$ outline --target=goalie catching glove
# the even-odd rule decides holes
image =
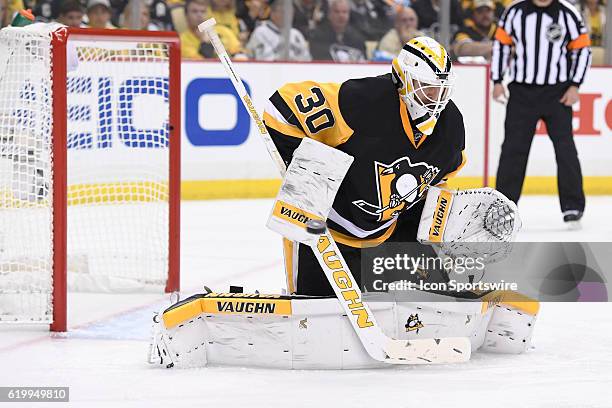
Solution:
[[[497,190],[489,188],[454,191],[430,186],[421,216],[417,237],[420,242],[435,244],[439,247],[441,254],[454,258],[464,256],[475,257],[482,256],[488,264],[504,259],[510,251],[512,242],[521,226],[521,222],[516,205]]]

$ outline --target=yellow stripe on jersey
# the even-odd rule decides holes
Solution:
[[[288,83],[277,91],[289,107],[301,125],[306,136],[332,147],[345,143],[354,133],[342,116],[339,106],[339,95],[340,84],[334,83],[319,83],[311,81],[296,83]]]
[[[423,135],[419,141],[417,145],[418,148],[424,141],[428,135],[427,132],[429,130],[435,126],[437,122],[437,120],[434,116],[430,116],[427,120],[415,126],[423,133]]]
[[[397,225],[397,222],[394,222],[379,238],[357,238],[343,234],[334,230],[330,229],[330,232],[335,241],[348,246],[356,248],[363,248],[374,247],[379,245],[387,240],[393,233]]]
[[[300,138],[304,138],[306,135],[297,127],[290,124],[284,123],[280,121],[275,118],[270,114],[268,112],[264,112],[263,116],[263,120],[265,125],[285,135]]]
[[[445,175],[444,179],[447,179],[456,176],[456,175],[464,166],[467,160],[466,158],[465,151],[460,152],[462,156],[462,160],[459,166],[453,171],[452,172]]]
[[[400,110],[400,116],[403,128],[406,135],[416,149],[418,147],[414,137],[411,124],[406,105],[400,98],[400,102],[399,106]],[[426,135],[423,135],[422,139],[424,139]]]

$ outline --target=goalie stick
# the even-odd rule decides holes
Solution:
[[[400,340],[389,337],[382,331],[368,305],[363,300],[359,286],[356,284],[348,266],[331,235],[325,226],[321,228],[318,240],[312,247],[313,251],[344,310],[346,315],[367,352],[373,359],[391,364],[422,364],[462,362],[470,359],[471,345],[469,339],[462,337],[433,338],[409,340]]]
[[[392,364],[419,364],[463,362],[469,360],[471,352],[471,343],[467,337],[454,337],[435,339],[398,340],[388,337],[376,322],[372,313],[366,303],[361,301],[362,295],[358,286],[351,283],[355,281],[331,234],[326,229],[319,237],[319,243],[314,243],[311,247],[359,339],[369,355],[375,360]],[[264,125],[235,69],[233,64],[218,35],[214,30],[216,20],[212,18],[200,24],[197,29],[207,34],[218,56],[247,111],[256,124],[259,132],[269,153],[283,177],[286,171],[285,164]],[[342,265],[342,269],[335,269],[329,265],[329,251],[333,251]],[[320,250],[324,245],[325,251]]]
[[[282,176],[284,176],[286,169],[285,163],[273,142],[248,93],[244,85],[234,69],[234,66],[224,46],[214,28],[216,22],[215,18],[211,18],[198,25],[199,32],[205,32],[208,36],[238,95],[247,111],[255,123],[258,130],[271,157],[274,161]]]

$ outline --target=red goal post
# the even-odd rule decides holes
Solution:
[[[52,331],[65,331],[67,327],[67,290],[69,280],[76,290],[97,291],[125,290],[161,286],[167,292],[179,290],[180,212],[180,48],[177,33],[140,31],[69,28],[56,24],[36,24],[23,28],[5,28],[0,33],[0,84],[0,226],[10,231],[0,242],[0,322],[48,322]]]

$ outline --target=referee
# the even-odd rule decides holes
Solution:
[[[491,77],[494,83],[493,98],[499,102],[505,102],[507,95],[501,80],[508,67],[510,80],[505,123],[505,137],[501,151],[496,188],[513,201],[518,202],[523,184],[529,152],[538,120],[543,119],[553,144],[556,155],[559,198],[564,221],[573,228],[577,228],[585,206],[581,169],[573,137],[571,106],[579,100],[578,89],[584,79],[591,62],[590,40],[580,15],[572,5],[565,0],[520,0],[511,4],[502,15],[496,31],[492,54]]]

